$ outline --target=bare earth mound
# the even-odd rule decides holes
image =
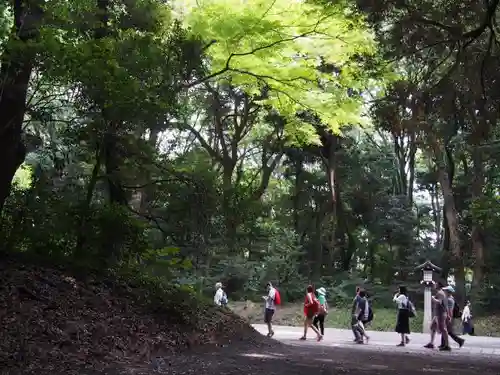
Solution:
[[[258,346],[265,345],[265,339],[239,317],[206,304],[185,291],[173,290],[168,293],[160,293],[151,290],[150,286],[119,282],[113,276],[107,279],[88,277],[76,279],[66,272],[32,266],[23,266],[17,261],[0,262],[0,369],[2,374],[27,373],[41,374],[45,373],[78,374],[92,373],[107,368],[129,368],[135,364],[155,362],[154,358],[165,356],[204,344],[221,345],[245,341],[246,345]]]

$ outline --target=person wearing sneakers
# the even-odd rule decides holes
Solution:
[[[276,290],[269,281],[266,286],[268,293],[266,296],[262,296],[265,301],[265,306],[264,321],[268,328],[268,332],[267,336],[271,338],[274,334],[272,325],[272,321],[275,311],[275,306]]]
[[[320,305],[319,310],[315,317],[314,316],[313,324],[316,328],[320,330],[322,336],[323,335],[324,337],[324,324],[325,318],[328,312],[328,305],[326,299],[326,290],[324,287],[320,287],[322,288],[317,289],[318,298],[319,302]],[[318,326],[319,323],[319,328]]]
[[[448,304],[446,294],[443,290],[443,284],[439,282],[433,284],[436,289],[436,295],[432,297],[433,309],[433,319],[431,325],[431,335],[430,342],[423,347],[430,349],[434,349],[434,343],[435,337],[437,332],[440,332],[442,336],[442,345],[439,349],[442,351],[450,351],[449,340],[446,323],[447,319],[452,319],[449,317]]]
[[[453,294],[455,291],[452,286],[449,285],[442,289],[446,294],[448,306],[448,316],[451,318],[446,321],[447,327],[448,336],[452,339],[458,344],[460,348],[465,344],[465,340],[461,338],[455,333],[454,328],[454,309],[456,303],[454,299]],[[442,339],[440,349],[445,346]]]

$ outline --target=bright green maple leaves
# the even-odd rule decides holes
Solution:
[[[264,103],[271,105],[288,119],[287,132],[291,141],[301,143],[318,143],[318,137],[313,126],[302,122],[296,116],[297,111],[308,110],[315,112],[330,129],[337,133],[343,125],[363,123],[361,112],[363,100],[359,93],[376,83],[364,72],[360,57],[372,55],[377,51],[372,35],[361,18],[354,15],[342,5],[328,7],[320,6],[306,1],[288,0],[210,0],[184,1],[178,0],[177,10],[181,9],[182,19],[191,31],[208,42],[214,41],[208,50],[211,73],[219,79],[227,80],[251,93],[258,93],[264,85],[270,88],[270,96]],[[335,72],[321,73],[318,68],[320,61],[335,67]]]

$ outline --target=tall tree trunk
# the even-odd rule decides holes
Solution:
[[[0,213],[2,212],[5,202],[10,193],[12,180],[16,171],[24,161],[26,153],[26,149],[22,139],[22,125],[24,120],[27,92],[35,57],[35,49],[30,45],[38,36],[43,13],[39,0],[26,1],[16,0],[13,5],[14,17],[14,23],[9,40],[8,40],[0,62],[1,66],[0,73],[2,80],[0,88],[0,158],[2,162],[0,177]],[[16,46],[18,42],[22,44]]]
[[[140,199],[139,212],[144,214],[148,211],[148,207],[152,196],[155,190],[156,186],[152,185],[146,185],[140,189]],[[158,137],[160,131],[157,125],[149,128],[150,134],[147,143],[156,153],[157,149]],[[144,179],[143,183],[146,184],[150,183],[151,179],[151,173],[147,168],[144,172]]]
[[[447,171],[443,168],[439,168],[438,175],[439,173],[439,180],[441,187],[443,195],[444,205],[444,213],[446,217],[448,229],[449,229],[450,243],[450,249],[453,256],[457,258],[461,257],[461,247],[459,229],[458,224],[458,216],[454,200],[454,197],[451,185],[449,180]]]
[[[300,155],[294,155],[294,172],[295,176],[294,181],[293,211],[293,216],[295,233],[299,236],[303,233],[303,227],[301,223],[301,217],[300,213],[303,208],[303,198],[302,200],[304,189],[304,179],[303,160]],[[299,242],[300,245],[300,239]]]
[[[95,100],[100,106],[105,129],[103,141],[104,145],[103,162],[105,169],[107,181],[109,202],[112,204],[127,205],[128,203],[124,190],[121,183],[120,174],[121,159],[119,151],[118,140],[118,129],[122,122],[111,120],[107,106],[107,100],[105,97],[104,100],[100,99]],[[111,35],[109,14],[110,0],[97,0],[97,15],[98,23],[94,33],[96,41],[107,37]]]
[[[104,138],[104,163],[107,181],[109,202],[112,204],[116,204],[126,206],[128,203],[127,197],[123,188],[120,175],[120,169],[122,162],[120,155],[119,145],[117,133],[118,131],[118,125],[113,122],[108,124],[108,128]],[[104,112],[102,116],[105,116]]]
[[[406,148],[404,142],[404,136],[402,132],[397,133],[393,133],[393,142],[394,152],[396,156],[397,170],[398,179],[396,187],[397,189],[396,194],[407,194],[408,190],[407,182],[406,169]]]
[[[222,207],[225,224],[225,240],[230,252],[234,254],[236,252],[237,238],[236,239],[239,221],[236,215],[235,208],[236,210],[234,191],[232,181],[235,165],[231,160],[225,160],[223,167],[223,173],[222,180],[223,186]]]
[[[332,207],[334,206],[336,200],[335,185],[336,152],[340,149],[339,138],[328,131],[324,130],[322,137],[322,142],[323,146],[321,152],[322,159],[325,166],[330,191]]]
[[[377,245],[376,239],[375,238],[369,243],[368,252],[368,261],[370,270],[369,275],[369,277],[371,281],[375,280],[376,272],[376,266],[375,257]]]
[[[445,216],[448,229],[449,239],[449,252],[450,258],[454,267],[454,272],[457,294],[457,298],[459,302],[463,302],[465,291],[464,279],[465,275],[464,270],[464,264],[463,260],[458,217],[452,185],[452,181],[445,162],[443,153],[438,144],[434,142],[434,148],[438,171],[438,178],[443,196],[444,204],[444,216]]]
[[[483,279],[485,260],[484,262],[485,253],[484,241],[483,238],[481,225],[475,220],[472,226],[471,240],[473,257],[474,257],[474,267],[472,287],[475,291],[481,284]],[[477,146],[473,151],[473,169],[472,196],[473,201],[482,197],[485,177],[484,174],[483,160],[480,149]]]
[[[416,138],[415,132],[412,132],[409,140],[410,144],[409,159],[408,163],[409,165],[409,177],[407,193],[409,206],[412,207],[413,205],[413,195],[415,175],[415,167],[417,147]]]

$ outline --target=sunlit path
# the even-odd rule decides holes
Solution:
[[[325,335],[324,339],[321,343],[316,342],[313,331],[309,334],[309,338],[306,342],[298,340],[302,333],[302,327],[278,326],[274,326],[275,334],[273,338],[287,344],[298,345],[318,345],[334,347],[351,347],[357,350],[371,350],[375,349],[380,351],[401,352],[414,352],[433,353],[440,354],[437,350],[432,351],[422,347],[428,342],[428,334],[415,333],[411,335],[411,340],[410,344],[403,348],[396,347],[399,338],[396,333],[388,332],[368,332],[371,341],[366,345],[358,345],[353,342],[353,336],[351,331],[338,329],[329,328],[325,329]],[[500,338],[473,336],[475,337],[465,336],[466,342],[464,346],[460,349],[453,343],[451,353],[442,353],[442,355],[475,355],[500,357]],[[267,334],[267,326],[259,324],[254,324],[253,327],[262,334]]]

